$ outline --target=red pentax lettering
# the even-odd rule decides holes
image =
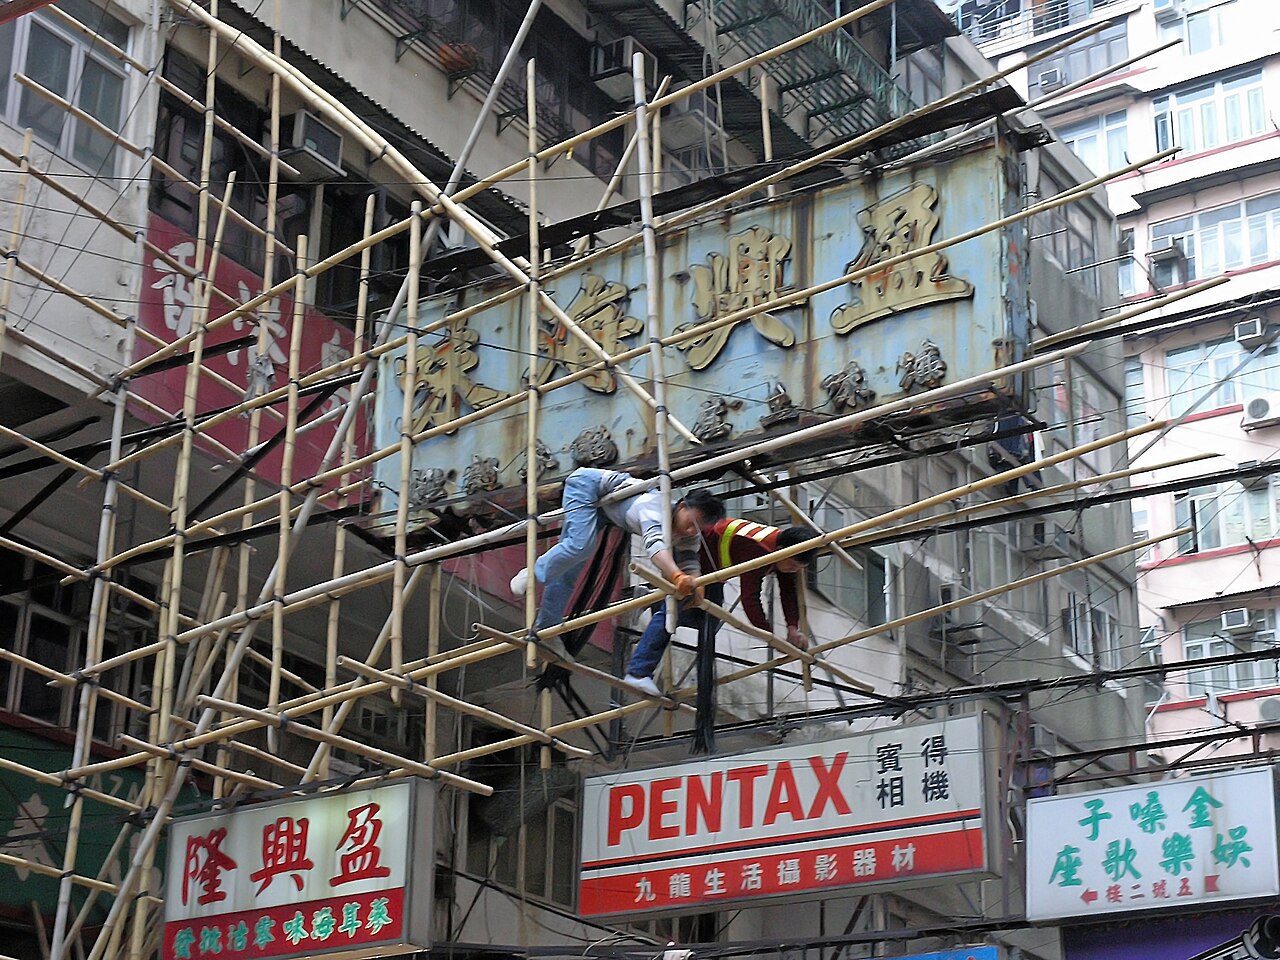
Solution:
[[[840,787],[840,776],[849,756],[841,751],[827,764],[823,757],[810,757],[802,761],[783,760],[775,765],[759,764],[734,768],[705,775],[662,778],[649,782],[611,786],[608,795],[608,846],[616,846],[633,830],[635,839],[657,840],[719,832],[724,824],[744,830],[756,826],[768,826],[780,820],[799,821],[817,819],[829,810],[838,815],[850,815],[850,806]]]

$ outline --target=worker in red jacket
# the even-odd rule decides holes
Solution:
[[[702,543],[699,556],[703,574],[733,566],[817,537],[817,533],[809,527],[794,526],[783,529],[737,518],[727,518],[702,528]],[[761,591],[765,575],[772,571],[777,575],[781,602],[787,627],[786,640],[804,650],[809,642],[799,628],[802,575],[815,555],[812,551],[743,573],[739,578],[742,605],[748,620],[761,630],[772,631],[772,625],[761,604]],[[654,609],[649,623],[634,651],[624,681],[652,695],[661,695],[651,676],[670,639],[665,623],[665,603],[659,603]],[[679,625],[702,628],[705,622],[712,638],[721,622],[693,605],[681,608]],[[706,590],[707,599],[720,604],[723,600],[723,584],[712,584]]]

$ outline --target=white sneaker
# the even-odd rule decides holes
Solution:
[[[528,568],[523,568],[510,580],[510,589],[512,594],[519,599],[525,599],[529,577],[529,572]]]
[[[648,696],[656,698],[664,698],[664,694],[651,677],[637,677],[630,675],[626,675],[623,680],[625,684]]]

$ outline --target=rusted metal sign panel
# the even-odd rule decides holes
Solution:
[[[1019,358],[1027,339],[1029,307],[1025,272],[1026,230],[1016,225],[916,259],[667,348],[665,361],[669,410],[701,439],[703,446],[670,435],[676,463],[741,446],[895,398],[987,372]],[[1016,154],[995,145],[939,163],[898,171],[874,183],[847,183],[760,205],[661,236],[659,309],[664,336],[878,263],[1001,218],[1018,208]],[[439,427],[524,390],[530,355],[524,299],[517,296],[421,338],[415,381],[413,432]],[[652,415],[611,371],[602,370],[544,395],[539,418],[539,480],[552,483],[579,465],[652,468],[656,452]],[[426,518],[439,501],[523,486],[525,423],[522,403],[415,447],[413,506]],[[610,355],[645,344],[646,297],[644,254],[638,245],[546,283],[552,296]],[[898,419],[902,429],[973,420],[1024,406],[1023,383],[1013,380]],[[539,384],[579,371],[596,358],[544,311],[534,370]],[[383,358],[376,425],[380,447],[399,439],[404,351]],[[419,318],[422,327],[502,291],[495,285],[425,302]],[[777,455],[781,461],[885,438],[883,434],[849,432]],[[394,507],[400,467],[394,457],[380,464],[385,510]],[[647,355],[622,366],[640,382],[652,379]]]

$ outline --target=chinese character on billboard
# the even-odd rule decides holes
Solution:
[[[293,317],[293,298],[286,295],[260,311],[230,321],[208,333],[203,364],[226,382],[203,376],[199,385],[200,411],[215,410],[241,402],[248,393],[258,394],[288,384],[288,357]],[[196,311],[196,282],[158,256],[147,259],[138,318],[140,327],[168,342],[191,333]],[[353,332],[314,309],[305,310],[299,360],[304,373],[325,367],[351,355]],[[174,414],[182,411],[187,364],[149,373],[131,382],[132,391]],[[154,213],[148,223],[147,240],[189,270],[208,266],[195,264],[197,241]],[[215,285],[235,303],[243,303],[262,292],[262,278],[224,254],[218,260]],[[298,436],[293,474],[296,479],[317,468],[338,424],[335,420]],[[249,420],[233,416],[208,429],[210,437],[237,452],[249,446]],[[312,414],[317,417],[344,406],[350,397],[350,387],[337,388]],[[282,451],[278,448],[265,456],[255,469],[262,475],[279,480]],[[270,415],[263,415],[260,440],[266,441],[285,428]],[[212,321],[232,308],[223,298],[212,297],[207,318]],[[137,342],[138,359],[154,353],[157,347],[140,336]],[[211,349],[236,341],[247,342],[230,350]],[[357,435],[363,437],[363,418],[357,418]],[[265,348],[261,356],[257,353],[260,334]]]
[[[406,780],[366,790],[324,794],[176,821],[170,830],[163,960],[187,960],[215,954],[222,960],[245,960],[354,952],[376,946],[383,953],[405,952],[429,947],[434,859],[431,826],[434,789],[422,781]]]
[[[580,912],[587,916],[638,913],[796,895],[819,896],[841,887],[870,886],[988,870],[985,787],[981,746],[981,717],[974,716],[688,763],[593,778],[584,783],[583,830]]]
[[[1268,768],[1158,782],[1094,793],[1032,799],[1028,804],[1027,868],[1028,918],[1042,919],[1146,910],[1278,894],[1275,794],[1273,774]]]

